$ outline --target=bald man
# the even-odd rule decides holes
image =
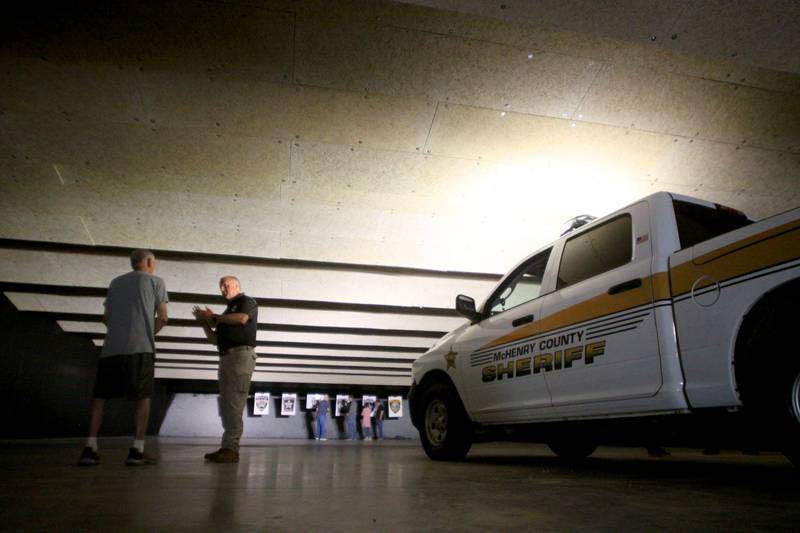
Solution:
[[[245,407],[256,360],[256,340],[258,309],[256,301],[242,292],[239,280],[232,276],[221,277],[219,284],[220,292],[227,301],[227,308],[222,314],[216,315],[208,307],[202,308],[195,306],[192,313],[201,324],[208,339],[217,346],[220,358],[218,370],[221,420],[224,431],[220,449],[204,456],[207,461],[219,463],[235,463],[239,461],[239,444],[243,431],[243,412]]]
[[[125,464],[135,466],[155,463],[154,458],[144,456],[144,442],[150,411],[150,400],[154,384],[155,335],[168,322],[167,309],[168,297],[163,279],[154,275],[156,264],[155,256],[149,250],[134,250],[130,258],[132,271],[117,277],[110,284],[104,304],[105,308],[103,320],[107,330],[100,356],[90,412],[90,432],[86,445],[79,459],[79,466],[89,466],[99,464],[97,437],[102,423],[105,400],[123,396],[135,401],[135,437]]]

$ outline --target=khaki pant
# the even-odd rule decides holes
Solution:
[[[239,442],[243,432],[243,414],[246,404],[252,376],[255,367],[256,357],[255,348],[248,346],[240,346],[226,350],[220,358],[219,369],[220,414],[224,431],[220,447],[239,452]]]

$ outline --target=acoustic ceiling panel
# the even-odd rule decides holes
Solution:
[[[533,113],[556,116],[573,111],[599,69],[599,64],[586,58],[518,48],[507,45],[380,24],[364,24],[357,33],[349,31],[326,18],[310,21],[302,26],[298,54],[298,78],[299,82],[349,90],[437,100],[500,109],[513,109]]]

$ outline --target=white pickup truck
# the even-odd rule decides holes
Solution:
[[[458,295],[455,309],[470,321],[446,335],[413,363],[413,383],[409,398],[412,419],[428,456],[439,461],[463,459],[475,440],[512,439],[545,441],[559,457],[580,458],[590,455],[600,443],[665,444],[660,439],[695,437],[701,445],[746,444],[777,446],[797,465],[800,460],[800,346],[793,336],[800,327],[800,208],[755,222],[736,210],[705,201],[662,191],[576,229],[524,259],[502,278],[479,308],[471,297]]]

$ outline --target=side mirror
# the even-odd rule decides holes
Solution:
[[[464,295],[458,295],[456,298],[455,308],[457,313],[469,319],[470,321],[475,322],[480,317],[476,310],[474,298]]]

